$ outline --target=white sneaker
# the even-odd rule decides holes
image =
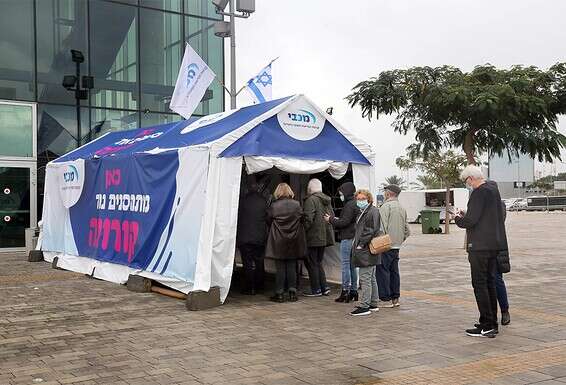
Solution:
[[[381,301],[380,299],[378,307],[383,308],[393,308],[394,306],[395,305],[391,302],[393,301]]]
[[[400,303],[398,297],[397,299],[393,299],[392,302],[393,306],[396,307],[400,307]]]

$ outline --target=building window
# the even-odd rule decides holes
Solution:
[[[175,114],[155,113],[142,113],[141,118],[141,127],[147,127],[179,121],[184,119],[179,115]]]
[[[144,6],[149,7],[166,10],[168,11],[181,12],[181,6],[182,0],[140,0],[140,6]]]
[[[109,110],[105,109],[91,109],[91,124],[90,131],[91,129],[93,140],[108,132],[139,128],[139,113],[134,111]]]
[[[223,39],[214,35],[214,21],[206,19],[189,17],[185,17],[185,28],[186,40],[191,46],[202,58],[209,66],[216,75],[216,79],[210,84],[209,89],[212,93],[207,99],[201,103],[195,112],[198,115],[204,115],[221,112],[224,104],[223,97],[223,90],[221,84],[224,76],[223,65]]]
[[[140,9],[140,46],[141,110],[161,111],[170,112],[169,104],[176,80],[184,49],[182,39],[182,15],[147,9]]]
[[[61,83],[63,76],[75,73],[75,64],[71,59],[70,49],[82,51],[86,61],[81,64],[81,74],[85,76],[88,72],[88,55],[86,14],[87,2],[83,0],[46,0],[37,2],[37,17],[36,21],[37,33],[37,64],[38,100],[53,103],[75,104],[74,94],[62,87]]]
[[[33,117],[33,112],[32,107],[28,105],[6,104],[0,104],[0,156],[15,157],[33,157]]]
[[[34,49],[33,0],[3,0],[1,4],[0,21],[0,99],[25,100],[35,100],[34,77],[34,70],[35,64]]]
[[[222,16],[217,14],[215,10],[216,9],[210,0],[185,0],[184,8],[184,12],[187,14],[203,17],[218,19],[222,19]]]
[[[100,1],[91,1],[90,14],[91,19],[90,24],[91,54],[91,72],[95,79],[95,88],[91,94],[91,104],[95,106],[122,109],[137,109],[138,89],[137,66],[137,8],[125,5]]]

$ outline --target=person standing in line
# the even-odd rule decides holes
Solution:
[[[500,252],[508,250],[507,240],[504,221],[504,215],[501,209],[501,197],[496,183],[492,181],[486,181],[480,168],[474,165],[469,165],[461,172],[461,178],[467,185],[473,189],[469,199],[466,213],[459,211],[455,218],[456,225],[467,230],[467,244],[468,258],[471,269],[472,284],[480,316],[478,326],[472,329],[467,329],[465,334],[475,337],[486,337],[493,338],[498,334],[496,281],[497,267],[497,257]]]
[[[356,221],[355,230],[355,234],[352,245],[352,263],[355,267],[359,267],[359,277],[361,289],[361,296],[359,305],[349,314],[353,316],[363,316],[370,315],[372,311],[378,311],[378,290],[375,273],[377,265],[381,264],[381,254],[372,254],[369,249],[369,244],[373,238],[381,234],[380,216],[379,209],[373,205],[373,195],[367,190],[358,190],[356,193],[356,204],[360,208],[361,212]]]
[[[275,199],[267,211],[267,221],[269,228],[265,257],[274,259],[276,270],[276,290],[274,295],[270,298],[272,301],[281,303],[285,301],[284,293],[287,287],[289,301],[293,302],[297,301],[297,259],[303,257],[306,252],[306,241],[304,229],[302,222],[302,210],[300,204],[294,199],[294,193],[288,184],[284,183],[280,183],[273,194]]]
[[[326,214],[333,217],[334,215],[331,205],[331,198],[322,192],[322,184],[320,180],[316,179],[311,179],[308,184],[307,189],[307,197],[304,204],[305,227],[307,240],[308,252],[305,262],[308,271],[311,288],[310,292],[303,295],[310,297],[326,295],[330,295],[330,290],[327,286],[325,271],[322,264],[323,260],[325,247],[334,244],[334,233],[331,225],[324,219]]]
[[[242,294],[251,295],[255,295],[257,291],[263,290],[264,284],[264,255],[267,233],[266,215],[267,203],[265,198],[259,191],[259,187],[256,183],[252,183],[249,187],[249,191],[240,203],[239,207],[237,233],[237,243],[241,254],[244,271],[244,276]]]
[[[501,325],[509,325],[511,321],[509,309],[509,304],[507,291],[505,282],[503,278],[503,273],[499,270],[499,263],[495,279],[496,291],[497,299],[501,313]],[[503,202],[501,203],[504,220],[505,222],[507,213],[505,204]],[[478,327],[479,323],[475,325]]]
[[[400,306],[399,298],[400,294],[399,252],[402,244],[410,235],[406,212],[397,199],[402,190],[397,185],[391,184],[385,188],[384,194],[385,200],[379,210],[382,222],[384,232],[390,236],[392,244],[390,250],[382,254],[382,263],[376,267],[376,274],[379,291],[380,302],[379,307],[390,308]]]
[[[357,217],[359,216],[360,210],[357,206],[355,197],[354,196],[356,189],[354,184],[350,182],[346,182],[338,188],[340,198],[344,203],[339,219],[338,217],[332,217],[327,213],[324,218],[327,222],[331,223],[334,228],[339,230],[340,238],[340,249],[342,273],[342,290],[340,296],[334,300],[338,302],[358,301],[358,294],[357,290],[358,278],[357,269],[351,263],[351,255],[352,243],[355,233],[355,225]]]

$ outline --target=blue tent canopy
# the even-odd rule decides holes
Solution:
[[[112,156],[126,156],[137,153],[160,152],[198,145],[218,145],[220,157],[259,156],[292,158],[315,160],[326,160],[364,164],[370,164],[368,157],[369,151],[359,147],[365,144],[343,130],[324,113],[302,95],[295,95],[222,113],[166,124],[124,131],[110,132],[54,161],[63,162],[79,159],[88,159]]]

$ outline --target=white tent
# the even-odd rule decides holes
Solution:
[[[336,179],[343,177],[351,165],[355,185],[374,190],[374,155],[369,145],[354,136],[302,94],[272,101],[208,116],[158,126],[109,133],[47,165],[41,246],[47,261],[57,256],[59,267],[118,283],[125,283],[130,274],[148,277],[184,293],[196,290],[208,291],[212,286],[220,286],[223,301],[230,286],[234,261],[237,218],[242,166],[249,175],[276,167],[285,172],[297,174],[310,174],[327,171]]]

